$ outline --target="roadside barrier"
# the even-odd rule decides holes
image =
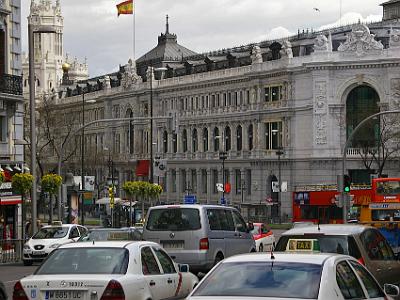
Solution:
[[[16,239],[6,239],[8,240],[1,239],[0,242],[0,264],[9,263],[20,262],[22,261],[23,253],[23,246],[25,241]]]

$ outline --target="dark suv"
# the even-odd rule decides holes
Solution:
[[[288,242],[292,239],[318,239],[321,252],[346,254],[355,257],[360,263],[364,264],[375,277],[381,285],[388,283],[399,285],[400,281],[400,262],[399,257],[395,256],[390,246],[383,235],[376,228],[368,226],[351,224],[344,225],[336,224],[331,224],[327,225],[318,225],[294,228],[283,233],[280,238],[275,248],[275,251],[286,251],[289,247]]]

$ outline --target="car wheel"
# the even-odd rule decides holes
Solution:
[[[23,265],[26,266],[32,266],[33,262],[28,260],[23,260]]]
[[[263,244],[260,244],[259,248],[259,252],[263,252],[264,251]]]
[[[214,266],[224,259],[224,257],[222,253],[218,253],[216,257],[214,262]]]

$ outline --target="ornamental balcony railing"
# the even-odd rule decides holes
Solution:
[[[23,90],[22,81],[22,76],[11,75],[7,74],[0,74],[0,93],[10,94],[17,95],[22,95]]]

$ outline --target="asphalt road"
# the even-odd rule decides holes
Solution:
[[[11,300],[12,298],[12,293],[14,285],[17,281],[24,277],[33,273],[37,267],[39,265],[27,266],[23,266],[22,262],[17,264],[0,264],[0,279],[4,284],[6,288],[6,290],[8,294],[8,299]]]
[[[6,288],[8,295],[8,299],[11,300],[12,298],[12,294],[13,288],[15,283],[22,278],[31,274],[35,271],[39,264],[37,263],[32,266],[24,266],[21,262],[16,264],[0,264],[0,279],[4,284]],[[274,229],[273,231],[275,236],[275,239],[277,242],[280,236],[285,230]]]

